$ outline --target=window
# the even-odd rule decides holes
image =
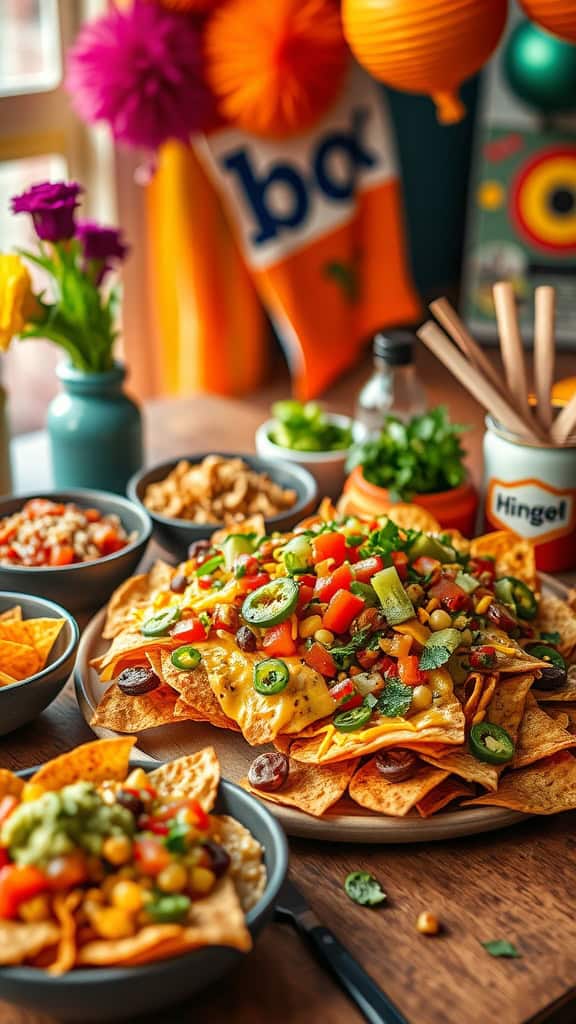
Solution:
[[[64,55],[84,18],[93,17],[105,8],[107,0],[0,0],[0,210],[0,247],[5,252],[16,246],[28,246],[34,236],[28,218],[11,216],[9,206],[10,197],[38,181],[74,178],[82,181],[88,192],[89,205],[85,204],[84,213],[108,219],[114,215],[110,148],[102,134],[88,131],[74,115],[62,84]],[[7,355],[2,358],[2,372],[9,393],[11,430],[14,434],[44,426],[47,405],[58,388],[54,370],[60,356],[51,344],[32,341],[14,343]],[[41,277],[34,273],[35,284],[41,283]]]

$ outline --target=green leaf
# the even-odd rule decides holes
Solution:
[[[451,656],[461,643],[462,637],[460,631],[454,628],[449,627],[432,634],[426,643],[420,657],[419,666],[421,670],[431,670],[439,668],[447,662]]]
[[[333,647],[329,649],[334,660],[339,668],[346,668],[357,651],[365,646],[370,630],[364,629],[353,635],[347,644]]]
[[[491,956],[499,958],[520,958],[523,956],[512,943],[507,940],[499,939],[480,943]]]
[[[189,847],[188,838],[190,831],[190,826],[185,823],[176,822],[171,828],[164,840],[164,844],[170,852],[177,853],[186,853]]]
[[[403,717],[409,709],[412,701],[413,692],[413,688],[402,683],[399,679],[392,678],[387,681],[384,689],[377,702],[377,710],[383,715],[387,717]]]
[[[349,873],[345,880],[344,885],[345,890],[350,899],[360,905],[372,907],[381,904],[387,899],[387,895],[383,890],[379,882],[374,876],[367,872],[358,871]]]

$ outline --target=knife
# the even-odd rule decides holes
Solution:
[[[329,970],[335,979],[343,988],[370,1024],[408,1024],[406,1019],[386,995],[340,942],[332,931],[323,926],[298,889],[290,880],[286,879],[278,897],[275,910],[277,920],[291,923],[301,937],[305,939],[322,965]]]

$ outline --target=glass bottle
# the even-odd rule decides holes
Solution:
[[[381,332],[375,335],[373,343],[374,371],[359,393],[356,406],[355,417],[369,435],[375,435],[381,431],[385,418],[389,415],[393,415],[405,421],[425,411],[427,407],[426,395],[418,376],[413,361],[414,337],[408,330],[392,330],[385,333]]]

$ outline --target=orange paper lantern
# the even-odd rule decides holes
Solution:
[[[576,5],[575,0],[520,0],[520,4],[527,16],[541,27],[569,42],[576,43]]]
[[[336,98],[343,83],[349,55],[343,35],[338,7],[333,0],[228,0],[209,20],[205,33],[206,79],[218,98],[220,112],[229,121],[251,133],[268,138],[283,138],[306,130],[319,119]]]
[[[481,68],[496,47],[505,26],[508,0],[343,0],[343,22],[345,36],[358,61],[378,79],[395,88],[410,92],[431,94],[436,104],[439,121],[453,124],[464,116],[466,110],[458,97],[458,87],[463,81]]]

